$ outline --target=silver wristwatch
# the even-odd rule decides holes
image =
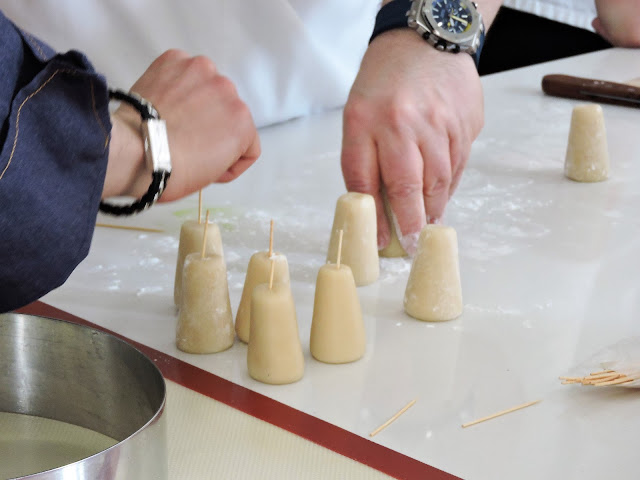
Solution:
[[[481,15],[478,10],[476,3],[469,0],[412,0],[410,9],[407,14],[409,27],[415,29],[426,41],[437,49],[454,53],[465,52],[474,55],[479,54],[484,38],[485,31]]]
[[[155,203],[163,193],[172,170],[171,159],[166,124],[160,117],[157,111],[151,103],[134,92],[128,92],[118,89],[109,89],[108,94],[111,99],[122,101],[130,105],[140,113],[142,119],[141,132],[143,138],[145,161],[152,174],[152,180],[149,189],[142,197],[131,204],[125,205],[109,203],[105,201],[100,202],[99,208],[102,212],[114,215],[129,215],[143,211]]]

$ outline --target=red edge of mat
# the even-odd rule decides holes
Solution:
[[[166,354],[134,341],[107,329],[42,302],[35,302],[16,311],[17,313],[37,315],[68,321],[104,331],[132,344],[150,358],[160,370],[165,378],[257,418],[281,428],[333,451],[398,479],[450,480],[459,478],[450,474],[359,436],[353,433],[293,408]]]

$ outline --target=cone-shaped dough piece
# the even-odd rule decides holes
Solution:
[[[582,104],[573,108],[569,137],[566,154],[564,171],[567,177],[578,182],[599,182],[607,179],[609,172],[609,159],[604,118],[601,106],[597,104]]]
[[[327,262],[335,264],[337,257],[339,230],[343,230],[342,263],[350,266],[357,286],[367,285],[376,281],[379,275],[379,261],[377,245],[377,222],[375,204],[373,197],[367,194],[351,192],[341,195],[337,201],[327,258]]]
[[[250,336],[247,353],[247,364],[250,376],[259,381],[270,384],[283,384],[292,383],[302,378],[304,371],[304,358],[299,337],[295,307],[289,283],[274,283],[270,290],[268,283],[257,285],[253,291],[251,303],[251,323]]]
[[[226,265],[222,256],[216,254],[201,259],[200,253],[193,253],[186,256],[183,272],[183,284],[182,303],[179,314],[176,337],[176,344],[180,350],[190,353],[215,353],[226,349],[232,346],[235,336],[228,286]]]
[[[201,252],[202,246],[205,223],[199,223],[193,220],[187,220],[182,225],[180,234],[174,286],[174,304],[179,307],[182,301],[182,291],[183,269],[186,256],[191,253]],[[223,256],[223,249],[220,231],[218,225],[212,222],[208,223],[205,256],[216,255]]]
[[[236,316],[235,329],[239,338],[244,342],[248,343],[250,337],[251,299],[254,288],[259,284],[269,282],[271,266],[271,260],[275,261],[274,274],[274,283],[284,283],[288,285],[290,282],[288,263],[285,255],[278,253],[274,253],[271,258],[266,250],[252,255],[249,262],[242,294]]]
[[[393,213],[385,190],[383,188],[382,192],[385,212],[389,222],[391,235],[389,244],[379,251],[379,256],[388,258],[397,257],[403,257],[407,256],[407,253],[400,243],[398,236],[395,217]]]
[[[314,358],[325,363],[346,363],[356,361],[364,355],[366,342],[365,329],[355,283],[350,267],[343,265],[328,264],[321,267],[317,277],[310,340],[310,351]]]
[[[463,309],[458,258],[457,236],[455,230],[447,226],[428,224],[423,229],[420,235],[416,254],[413,261],[404,297],[404,308],[408,314],[420,320],[429,321],[444,321],[453,319],[461,315]]]

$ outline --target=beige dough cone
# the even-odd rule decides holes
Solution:
[[[342,263],[350,266],[357,286],[369,285],[379,278],[379,259],[377,245],[377,222],[375,204],[372,195],[352,192],[341,195],[337,201],[327,258],[327,262],[336,263],[338,244],[338,230],[344,230],[344,247],[342,251]]]
[[[366,342],[365,329],[355,283],[350,267],[346,265],[327,264],[321,267],[317,277],[310,338],[310,351],[314,358],[325,363],[346,363],[356,361],[364,355]]]
[[[597,104],[583,104],[574,107],[572,115],[564,168],[565,174],[568,178],[580,182],[599,182],[607,179],[609,172],[609,159],[604,118],[601,106]]]
[[[420,235],[416,254],[413,261],[404,297],[404,308],[408,314],[420,320],[429,321],[444,321],[453,319],[461,315],[463,309],[458,259],[457,235],[454,229],[447,226],[428,224],[423,229]]]
[[[183,272],[184,262],[187,255],[191,253],[200,252],[202,249],[202,245],[205,223],[199,223],[194,220],[186,220],[181,227],[174,285],[174,304],[179,307],[181,305]],[[214,255],[218,255],[223,256],[223,250],[221,236],[219,228],[217,224],[209,222],[207,229],[207,243],[205,256]]]
[[[285,255],[278,253],[274,253],[270,259],[268,251],[263,251],[254,253],[249,261],[243,289],[239,306],[236,314],[235,329],[240,340],[246,343],[249,341],[250,333],[250,329],[251,299],[254,288],[259,284],[269,282],[271,263],[271,258],[275,261],[274,282],[289,284],[290,282],[288,263]]]
[[[304,371],[304,359],[298,329],[295,307],[289,283],[274,283],[270,289],[268,282],[256,286],[253,291],[251,303],[251,323],[250,336],[247,353],[247,364],[250,376],[259,381],[270,384],[285,384],[295,382],[302,378]]]
[[[388,258],[399,257],[405,257],[407,254],[400,242],[398,237],[395,218],[393,213],[385,190],[383,188],[382,192],[385,212],[389,222],[391,235],[389,244],[384,248],[379,251],[379,256]]]
[[[232,346],[235,336],[227,279],[227,274],[224,258],[218,254],[202,258],[200,253],[192,253],[186,257],[183,272],[183,286],[182,303],[177,324],[176,343],[180,350],[190,353],[215,353],[226,349]]]

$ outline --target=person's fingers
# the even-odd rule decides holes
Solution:
[[[367,124],[370,120],[365,112],[357,104],[357,100],[346,106],[343,115],[343,135],[341,159],[341,166],[347,191],[352,191],[371,194],[378,192],[380,183],[375,144]]]
[[[260,142],[258,134],[256,133],[255,138],[243,156],[226,170],[216,181],[219,183],[227,183],[237,178],[249,168],[258,158],[261,152]]]
[[[352,102],[345,108],[343,116],[343,137],[341,157],[341,167],[347,191],[371,194],[376,204],[378,246],[382,248],[388,244],[390,239],[390,228],[384,210],[384,206],[380,190],[380,173],[376,145],[365,126],[370,119],[358,106],[356,102]]]
[[[216,75],[214,79],[204,82],[188,96],[177,102],[173,101],[166,103],[173,107],[167,111],[166,119],[173,164],[175,168],[164,196],[168,199],[178,198],[214,182],[222,182],[231,181],[245,171],[260,154],[260,143],[252,116],[246,104],[238,97],[232,84],[224,76]],[[178,97],[168,96],[174,100]]]
[[[452,176],[448,194],[449,199],[453,196],[462,178],[470,153],[471,147],[470,144],[466,146],[460,145],[456,147],[452,147],[451,151],[452,163]],[[455,148],[459,149],[459,151],[454,151]]]
[[[424,164],[422,155],[414,139],[398,132],[390,132],[379,139],[378,152],[382,179],[384,183],[391,210],[396,218],[399,229],[398,237],[402,245],[409,254],[414,254],[415,246],[411,239],[419,233],[425,224],[425,215],[423,195],[423,178]]]
[[[449,139],[446,133],[438,134],[434,131],[434,135],[428,143],[422,142],[420,145],[420,150],[424,159],[423,184],[422,192],[424,199],[424,206],[427,223],[433,223],[440,220],[444,212],[449,196],[449,191],[452,180],[451,160],[450,155]]]
[[[227,78],[218,73],[216,65],[209,59],[203,56],[192,57],[179,50],[169,50],[155,60],[142,77],[130,89],[152,102],[162,117],[167,111],[172,112],[177,108],[190,108],[180,104],[193,105],[196,100],[192,95],[204,93],[223,98],[237,96],[235,85]]]
[[[142,84],[150,84],[149,77],[156,79],[161,73],[165,73],[174,69],[175,64],[191,57],[186,52],[176,49],[166,51],[162,54],[154,59],[150,65],[146,69],[142,76],[136,80],[132,88],[133,88]],[[175,71],[171,73],[177,74]]]
[[[253,126],[253,137],[251,141],[249,146],[243,155],[241,159],[245,161],[250,161],[251,163],[255,162],[261,154],[261,144],[259,135]]]
[[[227,107],[227,102],[239,99],[235,85],[230,79],[218,73],[214,64],[204,57],[194,57],[185,60],[176,68],[180,73],[176,76],[170,78],[170,83],[166,83],[166,88],[160,92],[156,92],[159,104],[170,104],[174,110],[179,109],[183,111],[191,109],[202,110],[205,106],[213,108],[210,115],[214,115],[218,111]],[[167,79],[172,74],[167,73]]]
[[[596,17],[592,22],[592,26],[596,32],[597,33],[606,40],[610,43],[614,43],[613,39],[608,35],[608,33],[604,27],[599,17]]]
[[[260,142],[251,113],[246,105],[240,98],[233,82],[219,73],[215,64],[204,56],[191,56],[180,50],[168,50],[155,60],[130,89],[152,103],[166,122],[173,167],[171,178],[162,197],[163,202],[180,198],[216,181],[229,181],[235,179],[254,163],[260,154]],[[133,121],[135,112],[120,108],[122,120]],[[138,177],[142,177],[145,172],[141,172]],[[139,115],[135,120],[139,124]]]
[[[173,49],[165,52],[154,60],[141,77],[131,86],[131,91],[138,93],[148,100],[157,100],[155,97],[165,91],[170,90],[170,86],[182,73],[183,68],[179,65],[192,57],[183,50]]]
[[[221,183],[225,183],[236,178],[249,168],[257,159],[261,153],[261,147],[259,135],[257,131],[251,113],[246,105],[238,97],[233,107],[234,115],[233,125],[239,129],[235,131],[237,139],[241,146],[239,147],[240,157],[215,181]]]
[[[163,101],[169,101],[173,103],[183,102],[190,103],[191,97],[196,91],[206,95],[211,95],[213,99],[218,97],[227,98],[232,98],[237,95],[235,87],[231,81],[225,77],[218,74],[215,65],[205,57],[199,56],[189,58],[182,61],[181,65],[174,69],[180,73],[171,78],[167,77],[166,80],[171,82],[171,86],[164,91],[159,93]],[[167,76],[172,75],[168,71]]]
[[[175,78],[183,73],[184,68],[183,64],[196,57],[193,57],[185,51],[177,49],[171,49],[166,51],[158,57],[150,64],[145,73],[147,73],[150,78],[156,79],[160,76],[164,76],[168,79]]]
[[[163,68],[168,65],[185,60],[192,57],[185,51],[178,49],[169,49],[164,52],[153,61],[149,66],[147,70],[152,71]]]
[[[242,158],[228,168],[216,181],[216,183],[227,183],[236,179],[250,167],[257,160],[257,156],[252,158]]]
[[[459,135],[453,135],[449,141],[449,147],[451,170],[451,182],[448,191],[448,198],[452,197],[460,181],[469,157],[471,146],[471,142],[463,138]]]
[[[344,181],[347,191],[370,194],[373,198],[375,203],[377,224],[377,242],[379,248],[384,248],[390,242],[390,226],[384,210],[384,205],[380,190],[380,176],[375,145],[371,138],[359,138],[343,143],[341,161]]]

